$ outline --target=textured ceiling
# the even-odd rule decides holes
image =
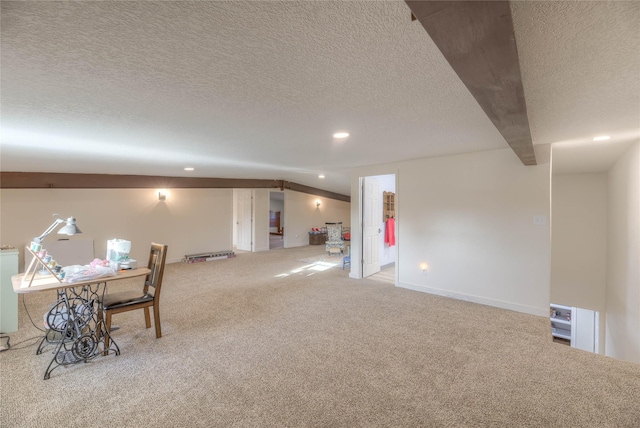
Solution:
[[[632,142],[640,140],[640,1],[528,1],[511,3],[532,136],[535,144],[553,144],[553,173],[578,173],[606,171]],[[604,142],[593,142],[592,137],[610,134],[611,140]]]
[[[242,178],[282,179],[349,195],[349,169],[356,166],[509,147],[417,22],[411,22],[409,9],[403,1],[329,1],[65,2],[1,1],[2,170]],[[612,142],[627,142],[640,137],[640,2],[513,2],[512,10],[528,112],[534,145],[567,141],[586,142],[599,133],[613,135]],[[345,142],[333,141],[332,133],[345,129],[352,134]],[[197,168],[193,173],[183,171],[185,165]]]

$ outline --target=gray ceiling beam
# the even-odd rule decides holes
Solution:
[[[536,161],[528,118],[509,1],[405,1],[414,16],[420,22],[446,59],[512,149],[525,165],[536,165]]]

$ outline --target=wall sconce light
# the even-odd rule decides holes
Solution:
[[[316,200],[315,203],[316,203],[316,207],[319,208],[321,204],[321,201],[320,200]]]
[[[158,191],[158,200],[161,201],[166,201],[167,193],[167,191],[163,189]]]
[[[422,274],[426,274],[428,271],[429,267],[427,263],[421,263],[420,266],[421,271]]]

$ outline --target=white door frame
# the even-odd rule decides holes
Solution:
[[[282,222],[282,219],[286,219],[287,218],[286,211],[285,194],[284,190],[276,190],[270,189],[269,192],[269,211],[271,208],[271,195],[275,193],[281,194],[283,195],[282,202],[282,206],[283,206],[281,214],[281,228],[283,229],[283,233],[282,237],[283,241],[283,248],[287,248],[285,238],[285,233],[284,222]],[[269,236],[270,234],[270,228],[269,226],[268,230]],[[268,238],[270,239],[270,235]],[[268,249],[271,250],[271,248]]]
[[[349,273],[349,278],[359,279],[365,277],[363,268],[364,258],[364,226],[363,221],[366,199],[363,193],[363,185],[365,178],[370,177],[381,179],[380,194],[381,199],[383,190],[391,191],[396,194],[395,203],[395,216],[396,220],[395,229],[396,240],[394,248],[390,250],[393,252],[395,264],[395,284],[399,284],[400,268],[400,237],[398,231],[400,214],[399,185],[399,176],[398,171],[375,171],[378,173],[363,175],[356,178],[357,181],[352,181],[352,195],[357,195],[357,200],[354,196],[351,211],[351,219],[353,244],[351,258],[351,270]],[[388,254],[383,246],[382,237],[380,239],[380,265],[391,262],[384,254]],[[393,176],[393,186],[390,187],[386,177]],[[382,220],[382,205],[380,208],[380,214],[382,230],[385,230]]]
[[[358,197],[357,218],[353,218],[355,206],[352,209],[352,230],[356,230],[359,236],[352,235],[357,241],[357,249],[352,248],[352,266],[349,278],[359,279],[363,278],[364,249],[363,248],[364,230],[363,217],[365,201],[365,196],[363,193],[363,185],[365,177],[371,177],[386,176],[390,175],[394,176],[395,190],[396,195],[395,204],[395,236],[396,240],[395,247],[395,286],[399,283],[400,264],[399,259],[401,238],[398,232],[400,219],[399,180],[399,176],[398,171],[387,172],[386,171],[358,177],[357,189],[352,187],[352,194],[357,191]]]

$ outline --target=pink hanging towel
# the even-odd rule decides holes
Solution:
[[[388,244],[390,247],[395,245],[395,219],[392,217],[386,221],[385,235],[385,239],[384,242]]]

